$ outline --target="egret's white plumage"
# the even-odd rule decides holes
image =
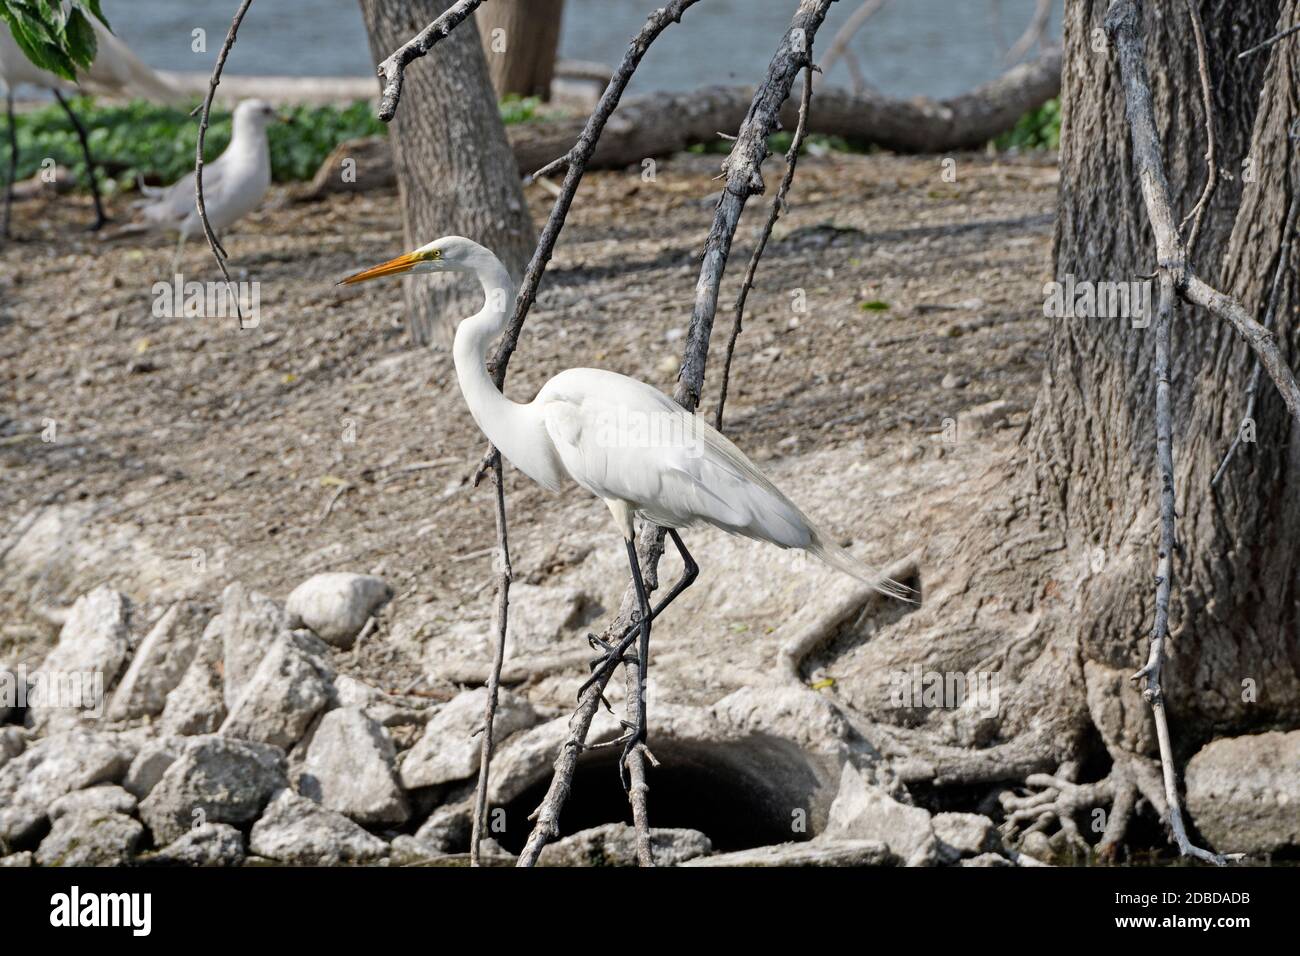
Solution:
[[[441,271],[470,272],[479,278],[487,301],[483,310],[458,324],[453,351],[459,384],[476,423],[504,457],[537,483],[558,492],[568,478],[607,503],[625,538],[632,539],[634,514],[672,530],[705,524],[785,548],[801,549],[885,593],[904,598],[908,590],[856,560],[830,539],[727,438],[653,387],[618,373],[588,368],[567,369],[548,381],[530,404],[515,403],[503,395],[484,368],[488,349],[505,327],[514,289],[507,270],[491,252],[466,238],[447,237],[343,281],[352,283],[387,275]]]

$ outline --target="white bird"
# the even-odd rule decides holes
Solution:
[[[204,201],[209,220],[214,230],[220,233],[257,207],[264,197],[271,183],[271,166],[267,125],[278,117],[274,108],[260,98],[241,101],[234,110],[232,138],[225,151],[213,162],[204,166]],[[195,174],[191,172],[166,189],[142,188],[149,200],[141,204],[139,223],[126,227],[119,235],[144,229],[156,229],[177,233],[178,239],[172,271],[177,272],[186,239],[204,235],[196,203]]]
[[[678,529],[706,525],[789,549],[800,549],[888,595],[907,600],[910,590],[859,562],[816,525],[726,437],[653,387],[618,373],[588,368],[569,369],[548,380],[531,403],[519,404],[504,396],[484,367],[489,347],[504,329],[515,292],[507,269],[490,251],[469,239],[453,236],[436,240],[409,253],[341,280],[348,285],[386,276],[451,271],[476,275],[486,298],[484,309],[458,323],[452,352],[459,385],[475,422],[495,447],[519,470],[545,488],[559,492],[569,479],[606,503],[623,537],[641,616],[621,640],[602,645],[606,653],[596,670],[598,675],[618,663],[639,634],[637,665],[645,688],[651,621],[694,580],[699,570],[680,538]],[[653,611],[648,603],[634,544],[634,515],[666,528],[684,562],[684,574]],[[634,724],[628,727],[624,756],[646,737],[644,692]]]
[[[10,159],[3,225],[0,229],[0,236],[7,235],[12,190],[17,164],[17,143],[14,131],[13,90],[20,85],[29,85],[51,90],[76,129],[86,163],[96,210],[95,230],[106,221],[84,127],[62,94],[80,89],[92,93],[127,98],[142,98],[159,104],[178,105],[187,100],[184,93],[145,64],[119,39],[92,16],[90,22],[96,36],[96,54],[91,66],[82,73],[75,84],[32,63],[17,44],[8,25],[0,22],[0,81],[5,88],[10,137]]]

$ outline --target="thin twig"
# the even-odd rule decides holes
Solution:
[[[1243,59],[1255,53],[1263,50],[1300,31],[1300,23],[1287,29],[1279,33],[1255,46],[1244,51],[1238,55],[1238,60]]]
[[[494,720],[498,702],[501,674],[504,657],[508,617],[509,589],[512,578],[512,571],[508,543],[504,488],[501,466],[499,458],[492,471],[496,503],[496,516],[498,575],[494,626],[496,637],[492,666],[487,685],[487,699],[484,713],[479,772],[472,823],[470,854],[471,866],[478,866],[480,861],[480,845],[485,826],[489,775],[494,745]]]
[[[401,97],[405,69],[411,62],[428,54],[433,47],[471,14],[485,0],[458,0],[418,34],[399,48],[382,62],[377,69],[377,75],[384,80],[384,87],[377,110],[378,119],[388,124],[393,118]]]
[[[723,366],[718,404],[715,414],[714,427],[721,432],[731,368],[736,344],[742,328],[743,316],[748,294],[753,284],[757,268],[775,224],[780,215],[785,202],[785,198],[793,179],[799,155],[806,133],[812,89],[812,75],[814,67],[806,67],[800,103],[798,123],[786,157],[786,170],[777,193],[771,204],[768,216],[756,247],[750,259],[744,280],[736,301],[732,330],[729,337]]]
[[[253,0],[242,0],[237,10],[221,47],[210,78],[206,95],[201,107],[201,116],[196,145],[195,162],[195,181],[197,210],[206,238],[226,283],[233,295],[238,321],[243,326],[242,308],[225,263],[228,255],[212,228],[206,209],[203,184],[204,150],[212,103],[229,53],[235,42],[239,28]]]
[[[850,15],[834,36],[823,59],[822,69],[828,73],[836,61],[849,52],[849,44],[862,26],[884,6],[887,0],[864,0],[861,6]],[[859,89],[859,78],[854,76],[854,88]]]
[[[1268,330],[1272,329],[1280,299],[1281,281],[1289,262],[1293,238],[1300,206],[1300,192],[1293,189],[1279,247],[1278,257],[1271,282],[1268,304],[1262,326]],[[1211,487],[1216,487],[1241,443],[1243,430],[1254,416],[1262,370],[1261,362],[1255,356],[1246,391],[1247,401],[1241,422],[1230,446],[1211,481]],[[1300,119],[1292,124],[1288,138],[1294,151],[1296,142],[1300,137]]]
[[[1189,259],[1193,253],[1202,223],[1202,216],[1214,193],[1218,179],[1212,93],[1209,72],[1207,46],[1202,21],[1194,0],[1184,0],[1193,29],[1197,48],[1198,70],[1201,83],[1204,120],[1207,142],[1206,156],[1207,176],[1203,191],[1196,204],[1184,219],[1180,228],[1186,228],[1188,221],[1192,220],[1192,227],[1185,241]]]
[[[779,109],[789,94],[796,76],[811,62],[808,50],[833,0],[800,0],[798,9],[754,97],[750,110],[724,167],[729,181],[717,208],[704,253],[695,304],[674,399],[689,412],[698,406],[720,282],[741,212],[750,195],[764,191],[759,167],[767,154],[766,139],[777,125]],[[558,834],[559,814],[571,790],[574,772],[589,728],[612,670],[607,662],[597,669],[595,682],[588,687],[570,721],[570,733],[557,758],[548,791],[533,817],[535,824],[517,865],[534,866],[546,842]],[[648,594],[657,586],[658,563],[663,553],[664,530],[647,524],[637,550]],[[630,626],[636,602],[630,588],[625,592],[618,617],[605,632],[616,639]],[[640,755],[639,747],[631,757]]]
[[[1019,62],[1036,43],[1042,43],[1046,35],[1050,23],[1054,0],[1037,0],[1037,5],[1029,23],[1022,34],[1006,52],[1003,63],[1012,64]]]

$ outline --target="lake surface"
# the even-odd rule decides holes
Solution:
[[[853,45],[869,83],[892,95],[949,96],[994,77],[1002,71],[1002,53],[1020,35],[1032,12],[1035,0],[892,0],[859,31]],[[754,82],[760,77],[796,5],[795,0],[703,0],[661,36],[643,62],[630,88],[635,93],[689,89],[705,84]],[[368,76],[374,74],[357,0],[263,0],[253,3],[227,65],[229,73],[313,76]],[[150,65],[169,70],[209,70],[237,4],[234,0],[105,0],[103,6],[116,32]],[[559,55],[566,58],[616,64],[631,37],[661,0],[567,0]],[[823,51],[838,28],[859,6],[858,0],[836,2],[819,34]],[[207,53],[191,51],[192,30],[206,30]],[[835,82],[849,85],[848,69],[840,62],[829,73]],[[1059,12],[1053,30],[1059,35]]]

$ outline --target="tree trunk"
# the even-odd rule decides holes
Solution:
[[[1007,809],[1018,804],[1006,784],[1041,772],[1088,783],[1113,802],[1102,843],[1117,846],[1140,795],[1163,815],[1165,804],[1150,710],[1129,678],[1145,662],[1153,619],[1159,521],[1154,412],[1154,328],[1135,328],[1130,318],[1055,319],[1042,387],[1017,460],[995,468],[970,494],[981,506],[951,544],[935,541],[921,558],[924,604],[890,628],[889,640],[869,639],[854,651],[864,681],[851,702],[869,736],[920,800],[933,788],[968,794],[972,810],[990,785]],[[1168,660],[1162,682],[1178,766],[1212,737],[1300,724],[1300,569],[1295,542],[1300,539],[1300,446],[1282,403],[1265,377],[1255,415],[1257,442],[1242,446],[1215,490],[1210,482],[1244,415],[1252,356],[1219,320],[1183,305],[1174,325],[1172,379],[1178,532]],[[1238,297],[1262,321],[1290,206],[1300,183],[1287,128],[1300,113],[1300,43],[1283,43],[1240,62],[1236,54],[1300,19],[1300,0],[1264,0],[1250,5],[1203,0],[1220,181],[1192,258],[1200,276]],[[1130,282],[1155,272],[1155,247],[1134,169],[1117,59],[1101,31],[1108,0],[1071,0],[1066,8],[1059,208],[1054,254],[1057,282]],[[1185,5],[1148,2],[1142,6],[1156,120],[1178,216],[1192,210],[1206,181],[1206,140],[1194,33]],[[992,710],[896,707],[889,680],[920,665],[927,672],[993,673],[999,700]],[[1292,367],[1300,353],[1296,245],[1282,268],[1276,329]]]
[[[1297,653],[1297,464],[1288,415],[1266,379],[1257,408],[1257,444],[1243,444],[1215,492],[1210,482],[1241,421],[1253,358],[1223,322],[1185,305],[1175,321],[1172,381],[1180,554],[1176,554],[1171,654],[1164,689],[1184,754],[1213,732],[1235,732],[1295,718],[1300,711],[1300,657]],[[1096,557],[1078,595],[1082,660],[1105,666],[1112,693],[1142,663],[1153,614],[1153,586],[1159,482],[1154,464],[1153,333],[1124,319],[1079,318],[1057,321],[1030,438],[1045,490],[1058,506],[1069,549]],[[1284,44],[1240,62],[1235,55],[1296,20],[1297,0],[1228,4],[1201,2],[1213,93],[1218,165],[1224,171],[1195,250],[1194,266],[1206,280],[1236,294],[1260,320],[1264,314],[1294,180],[1286,129],[1295,112],[1296,44]],[[1076,0],[1067,8],[1060,202],[1055,252],[1057,279],[1125,282],[1154,271],[1155,247],[1129,156],[1130,140],[1114,56],[1095,53],[1091,42],[1106,13],[1106,0]],[[1154,101],[1176,212],[1190,212],[1204,185],[1206,141],[1194,34],[1183,4],[1146,3],[1144,22]],[[1291,356],[1297,355],[1292,266],[1285,270],[1278,328]],[[1257,700],[1242,691],[1247,680],[1257,688]],[[1257,175],[1242,177],[1246,159]]]
[[[465,23],[444,39],[432,53],[407,69],[403,97],[390,131],[402,207],[406,248],[414,248],[445,235],[462,234],[494,250],[518,281],[536,239],[473,22]],[[429,276],[403,280],[412,342],[427,345],[436,336],[447,340],[455,319],[481,309],[481,291],[465,277]],[[376,65],[450,6],[449,0],[361,0],[361,7]]]
[[[501,99],[509,94],[538,97],[548,101],[555,68],[563,10],[563,0],[494,0],[476,9],[475,15],[494,90]]]

